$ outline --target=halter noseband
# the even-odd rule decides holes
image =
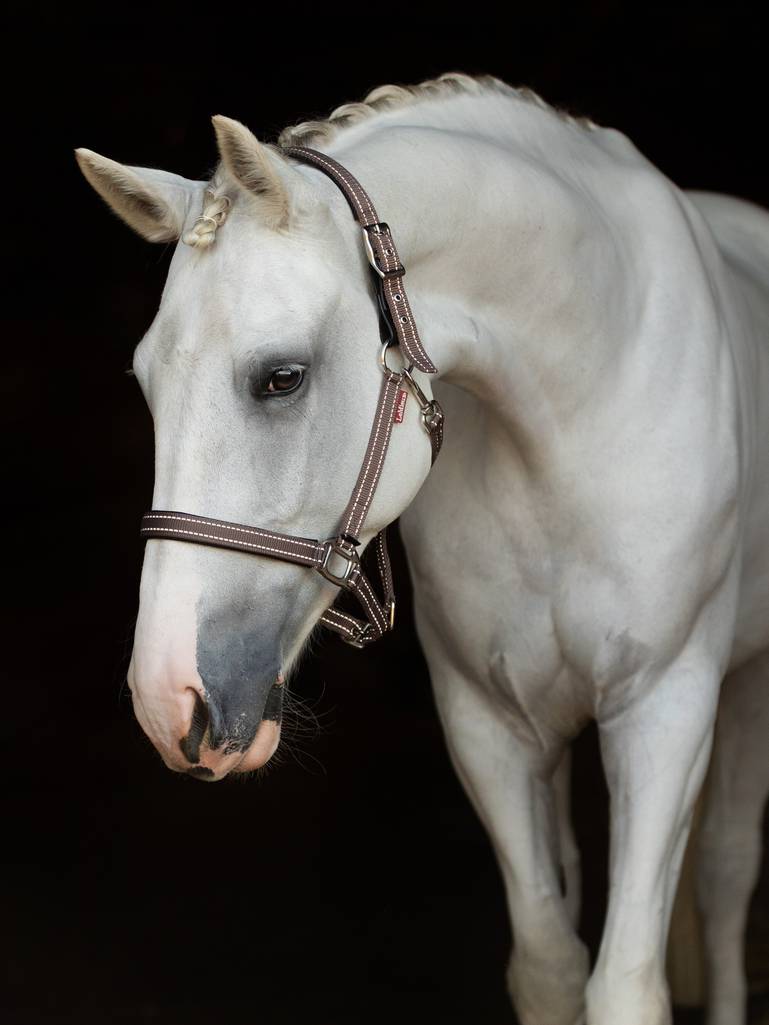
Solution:
[[[346,641],[359,649],[382,636],[394,626],[395,597],[385,528],[375,536],[374,545],[383,594],[381,601],[361,567],[358,536],[364,523],[382,471],[393,425],[402,419],[407,386],[419,403],[422,423],[429,436],[434,463],[443,441],[443,411],[436,400],[427,398],[412,375],[414,367],[425,373],[437,373],[421,343],[403,285],[404,268],[401,264],[387,223],[381,222],[368,195],[346,168],[325,154],[305,147],[289,147],[284,152],[321,170],[341,189],[362,229],[365,250],[376,281],[382,343],[378,360],[384,377],[363,463],[336,535],[324,541],[289,535],[236,523],[175,511],[152,510],[143,516],[140,533],[143,539],[171,539],[230,549],[278,559],[313,568],[331,583],[354,594],[365,614],[365,621],[331,606],[319,620],[340,635]],[[398,345],[409,364],[399,371],[391,370],[386,361],[387,348]]]

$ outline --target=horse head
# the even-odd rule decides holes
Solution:
[[[148,241],[177,242],[157,314],[134,354],[134,372],[155,422],[154,508],[181,510],[312,538],[332,537],[362,462],[382,379],[376,358],[380,342],[367,265],[356,226],[340,193],[316,171],[293,163],[277,147],[261,144],[244,125],[223,117],[213,118],[221,161],[210,183],[194,181],[159,170],[122,165],[83,148],[75,152],[86,179],[121,218]],[[279,744],[281,687],[318,621],[338,593],[320,575],[288,562],[163,538],[148,540],[141,574],[140,603],[128,679],[137,718],[169,768],[210,779],[257,768],[270,758]],[[359,539],[363,547],[407,507],[429,470],[430,456],[413,402],[392,439],[387,461]]]

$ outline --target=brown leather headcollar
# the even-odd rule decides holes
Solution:
[[[426,397],[413,376],[414,367],[427,374],[438,372],[422,346],[403,284],[404,272],[388,225],[380,220],[368,195],[347,169],[327,155],[305,147],[289,147],[284,152],[321,170],[341,189],[362,229],[366,253],[375,278],[383,341],[379,359],[383,378],[368,444],[359,475],[334,537],[320,541],[178,511],[151,510],[142,517],[141,536],[145,539],[170,539],[226,548],[287,561],[312,568],[336,585],[354,594],[366,616],[363,621],[332,605],[319,620],[357,648],[377,639],[394,626],[395,595],[384,528],[373,541],[383,594],[379,597],[361,568],[358,539],[382,472],[393,425],[401,416],[407,387],[419,401],[421,420],[431,442],[433,463],[437,457],[443,438],[443,413],[437,401]],[[399,347],[404,361],[403,369],[396,371],[387,366],[386,354],[389,347]]]

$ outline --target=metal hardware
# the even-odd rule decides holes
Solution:
[[[378,360],[380,368],[385,376],[389,376],[393,374],[405,373],[405,371],[394,370],[388,366],[386,357],[389,348],[393,347],[391,342],[389,340],[383,342],[380,348]],[[410,368],[413,369],[413,363]]]
[[[443,412],[436,400],[430,400],[427,405],[420,410],[423,425],[429,434],[437,429],[442,421],[444,416]]]
[[[426,431],[430,434],[437,430],[443,419],[444,414],[436,399],[429,400],[412,374],[413,364],[403,370],[403,375],[420,405],[420,412],[422,424]]]
[[[413,375],[414,365],[405,366],[399,371],[393,370],[387,363],[387,352],[389,347],[388,343],[383,343],[380,349],[379,358],[380,369],[386,376],[400,373],[405,380],[418,402],[420,409],[421,422],[428,434],[432,434],[439,426],[443,418],[443,411],[436,400],[428,398]]]
[[[375,638],[368,636],[371,631],[371,623],[365,623],[355,634],[349,637],[342,635],[342,639],[351,646],[357,649],[362,649]]]
[[[429,399],[425,394],[416,380],[413,376],[412,372],[415,366],[412,363],[408,368],[404,367],[403,371],[403,375],[416,398],[419,404],[423,415],[428,408],[435,405],[434,400]]]
[[[368,260],[369,263],[379,277],[384,280],[388,278],[405,276],[405,268],[401,265],[391,270],[387,271],[383,270],[378,263],[370,239],[370,233],[372,230],[376,234],[382,234],[383,230],[389,232],[389,227],[384,221],[379,223],[367,226],[362,229],[363,238]]]
[[[375,638],[370,636],[372,629],[371,622],[363,624],[356,634],[349,637],[342,635],[342,639],[346,641],[349,645],[358,649],[362,649]],[[394,598],[389,602],[388,621],[388,627],[390,631],[394,628],[395,616],[395,600]]]
[[[316,567],[323,577],[339,587],[344,587],[348,586],[350,578],[355,570],[360,568],[360,559],[354,548],[337,538],[327,539],[322,545],[323,553],[321,564]],[[334,571],[330,564],[333,558],[341,559],[345,563],[343,571],[339,573]]]

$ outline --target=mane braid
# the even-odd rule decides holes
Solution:
[[[476,96],[493,93],[509,96],[539,107],[569,124],[593,131],[599,126],[587,118],[575,117],[550,105],[528,87],[514,87],[492,75],[472,76],[462,72],[450,72],[412,86],[394,85],[382,85],[369,92],[362,102],[346,103],[336,108],[326,120],[311,120],[287,127],[281,132],[276,143],[266,143],[278,155],[282,156],[283,148],[293,146],[321,146],[330,142],[344,129],[383,112],[400,109],[428,100],[437,100],[459,95]],[[205,191],[202,213],[182,239],[185,244],[202,249],[208,248],[214,243],[217,229],[225,220],[229,211],[230,199],[226,194],[227,182],[220,163]]]
[[[568,123],[590,130],[597,128],[596,124],[587,118],[575,117],[550,105],[528,87],[516,88],[491,75],[472,76],[461,72],[449,72],[413,86],[391,85],[380,86],[369,92],[362,102],[346,103],[335,109],[326,120],[311,120],[287,127],[279,134],[278,147],[323,145],[332,141],[342,129],[369,118],[380,112],[404,108],[424,100],[445,98],[454,95],[478,95],[495,93],[512,96],[548,111]]]
[[[195,248],[204,249],[209,247],[214,243],[217,229],[225,220],[232,202],[224,192],[225,182],[218,168],[204,192],[204,200],[202,213],[189,230],[183,235],[182,242]]]

